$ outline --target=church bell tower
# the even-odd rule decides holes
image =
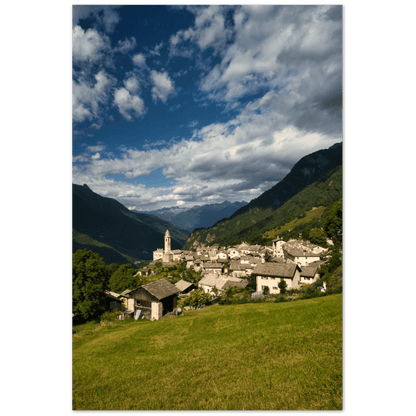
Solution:
[[[164,240],[164,253],[170,253],[171,251],[171,238],[170,234],[168,230],[166,230]]]

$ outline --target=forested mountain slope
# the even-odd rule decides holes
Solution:
[[[176,227],[172,224],[153,215],[134,213],[112,198],[103,197],[95,193],[86,185],[81,186],[73,184],[73,228],[76,232],[77,240],[74,248],[88,248],[94,250],[84,243],[85,247],[79,247],[80,243],[78,233],[88,236],[92,239],[111,247],[118,252],[136,259],[151,259],[153,250],[163,247],[164,241],[164,233],[168,229],[172,238],[172,249],[178,249],[183,246],[189,233]],[[83,236],[84,242],[87,237]]]
[[[332,156],[328,158],[326,163],[319,168],[319,164],[315,166],[312,174],[312,161],[322,160],[326,154],[317,152],[302,159],[298,162],[287,176],[273,188],[251,202],[252,208],[245,212],[247,206],[239,210],[231,217],[219,222],[209,229],[203,229],[195,230],[188,239],[183,249],[191,249],[201,244],[210,245],[231,245],[246,241],[250,243],[270,244],[274,237],[273,233],[267,235],[267,232],[282,226],[295,218],[303,216],[314,207],[328,207],[342,197],[342,147],[335,145],[329,149]],[[285,196],[289,194],[288,184],[296,182],[296,187],[300,187],[299,177],[302,171],[311,173],[305,182],[309,182],[310,177],[317,178],[314,182],[304,187],[276,209],[273,204],[278,204],[277,199],[271,197],[280,193],[277,187],[281,182],[285,183],[283,188]],[[260,201],[263,207],[255,206],[253,201]],[[269,207],[265,201],[270,201]],[[331,166],[333,170],[326,170]],[[289,177],[290,181],[285,180]]]

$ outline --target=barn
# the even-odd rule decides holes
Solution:
[[[163,278],[158,280],[141,286],[133,290],[129,294],[130,298],[134,299],[134,316],[137,310],[141,310],[141,313],[144,318],[157,320],[167,316],[176,316],[177,312],[177,296],[180,291],[177,287]]]

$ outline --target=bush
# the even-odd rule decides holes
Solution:
[[[285,294],[286,292],[287,283],[286,283],[284,279],[281,279],[281,280],[278,284],[279,289],[281,294]]]
[[[302,286],[300,292],[300,297],[303,299],[308,299],[318,297],[323,295],[323,293],[319,290],[315,284],[315,283],[311,284],[302,284]]]

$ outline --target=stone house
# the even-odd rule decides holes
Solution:
[[[154,262],[162,260],[163,262],[163,256],[164,252],[163,248],[158,248],[157,250],[153,251],[153,260]]]
[[[313,265],[304,266],[301,268],[300,277],[300,283],[303,284],[303,283],[310,284],[317,281],[320,277],[317,271],[320,266],[319,264],[315,264]]]
[[[211,273],[220,274],[222,273],[223,265],[222,263],[206,263],[203,265],[203,269],[204,273]]]
[[[134,315],[136,315],[137,310],[141,310],[142,315],[147,319],[158,320],[167,315],[172,316],[177,316],[177,297],[180,291],[177,287],[165,279],[163,278],[139,287],[133,290],[128,294],[129,298],[134,299]]]
[[[236,260],[232,261],[231,260],[228,270],[230,274],[234,277],[246,277],[248,274],[247,269],[252,269],[250,265],[248,264],[241,264],[241,262]]]
[[[269,286],[269,294],[276,294],[280,293],[280,289],[278,285],[282,278],[286,283],[286,288],[287,290],[300,288],[300,275],[301,269],[296,263],[271,263],[267,262],[258,265],[254,268],[253,273],[256,274],[256,291],[263,291],[266,286]]]
[[[230,248],[228,252],[228,255],[230,259],[235,259],[240,257],[240,251],[235,248]]]
[[[320,260],[320,254],[301,248],[285,245],[283,248],[284,258],[288,261],[295,263],[301,266],[305,266],[310,263],[315,262]]]
[[[284,240],[279,237],[278,237],[272,242],[273,254],[274,257],[284,257],[283,249],[283,245],[286,244]]]
[[[199,282],[198,285],[206,293],[212,293],[214,287],[216,287],[219,292],[224,291],[227,287],[231,286],[246,287],[249,281],[233,277],[224,276],[224,275],[219,276],[215,274],[205,275]]]

